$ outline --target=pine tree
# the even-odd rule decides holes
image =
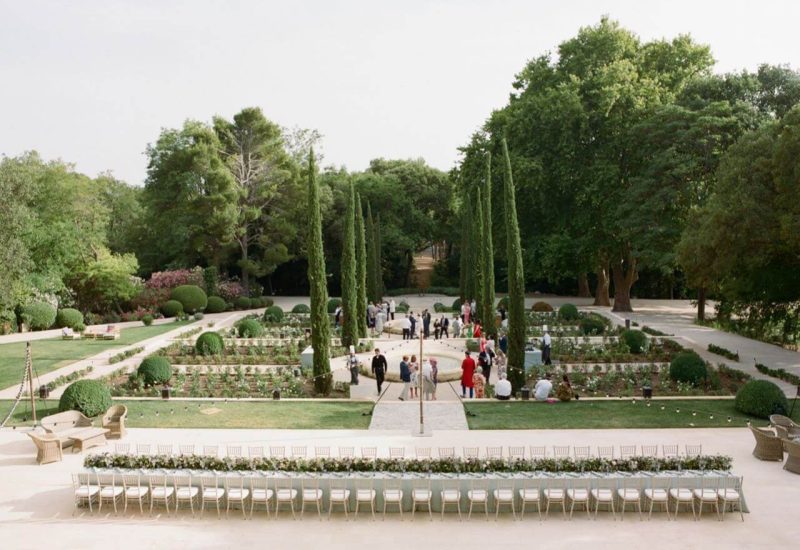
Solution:
[[[357,295],[357,310],[359,313],[357,320],[358,336],[361,338],[367,338],[367,324],[366,319],[367,305],[366,276],[367,258],[365,229],[360,194],[356,194],[355,225],[356,247],[356,273]]]
[[[491,155],[487,152],[486,159],[486,178],[483,188],[483,203],[482,207],[483,217],[483,240],[482,244],[484,269],[483,278],[484,276],[483,308],[480,316],[486,333],[492,336],[496,336],[495,314],[494,310],[495,290],[494,263],[492,226],[491,185]]]
[[[348,195],[344,228],[341,262],[341,283],[343,316],[341,341],[343,346],[347,347],[358,343],[358,318],[361,313],[357,310],[358,306],[356,275],[355,217],[355,196],[352,182],[349,182],[347,191]]]
[[[479,185],[475,190],[474,197],[474,215],[473,234],[474,252],[472,269],[474,273],[474,297],[476,306],[476,310],[471,312],[471,315],[485,324],[485,319],[481,318],[484,300],[483,296],[484,286],[484,262],[483,239],[483,219],[481,189]]]
[[[307,274],[310,288],[311,328],[311,342],[313,350],[313,364],[314,386],[317,393],[326,395],[330,393],[332,385],[332,378],[330,368],[329,348],[330,342],[330,323],[327,307],[328,298],[326,272],[323,246],[321,217],[319,205],[319,193],[316,181],[316,171],[313,147],[309,153],[308,174],[308,195],[310,216],[307,240],[308,266]]]
[[[508,341],[508,377],[511,382],[514,391],[518,391],[525,383],[524,359],[526,334],[524,300],[525,289],[519,228],[517,218],[514,187],[509,154],[506,140],[502,139],[502,146],[505,164],[504,185],[504,200],[506,224],[508,268],[508,287],[509,307],[508,324],[509,328]]]

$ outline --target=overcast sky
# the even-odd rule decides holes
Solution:
[[[458,149],[495,108],[505,105],[513,78],[529,59],[555,48],[606,13],[646,40],[689,33],[699,42],[710,44],[720,72],[755,68],[762,62],[800,67],[800,43],[797,38],[800,1],[641,1],[488,0],[316,1],[87,1],[0,0],[0,153],[13,156],[34,148],[47,159],[60,158],[91,175],[108,170],[132,184],[142,184],[146,169],[145,146],[156,139],[162,127],[179,127],[187,117],[207,121],[215,114],[229,117],[245,106],[261,106],[267,117],[281,125],[316,129],[323,134],[324,162],[360,171],[374,158],[424,158],[435,167],[448,170],[458,158]]]

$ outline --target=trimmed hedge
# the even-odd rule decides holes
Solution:
[[[146,386],[160,385],[169,382],[172,376],[172,367],[169,360],[163,356],[152,356],[144,359],[139,366],[137,370],[137,374],[142,377]]]
[[[223,298],[216,296],[210,296],[207,300],[206,313],[220,313],[226,311],[227,305]]]
[[[620,338],[625,342],[632,354],[640,354],[644,352],[647,346],[647,336],[642,331],[634,329],[624,330]]]
[[[452,305],[452,310],[453,310],[460,313],[461,308],[463,301],[459,298],[455,300],[454,301]]]
[[[105,412],[112,404],[112,398],[110,390],[104,383],[98,380],[79,380],[74,382],[64,390],[59,402],[59,411],[64,412],[64,411],[75,410],[79,411],[88,417],[95,417]]]
[[[593,315],[588,315],[580,320],[580,327],[582,334],[589,336],[594,335],[601,335],[605,332],[606,326],[605,322],[597,316]]]
[[[579,313],[577,308],[574,304],[566,303],[561,305],[558,311],[558,317],[564,320],[577,320],[579,317]]]
[[[531,310],[534,312],[553,312],[554,310],[553,306],[546,302],[541,301],[537,301],[532,305]]]
[[[244,319],[239,323],[237,328],[239,337],[244,338],[258,338],[264,334],[264,327],[256,319]]]
[[[214,355],[220,355],[224,348],[224,341],[221,335],[216,332],[205,332],[198,337],[195,344],[195,348],[198,354],[205,356]]]
[[[408,303],[404,301],[401,301],[396,307],[396,312],[401,313],[408,313],[410,309],[410,307]]]
[[[688,350],[679,353],[673,359],[670,364],[669,375],[673,381],[678,382],[690,383],[694,385],[700,385],[706,378],[708,373],[706,362],[694,351]]]
[[[143,316],[141,320],[142,320],[144,326],[151,326],[153,323],[154,319],[152,315],[148,314],[147,314]]]
[[[243,310],[250,309],[254,307],[260,307],[261,303],[260,298],[252,299],[245,296],[238,296],[234,301],[234,305],[236,309]]]
[[[198,311],[202,312],[207,307],[207,298],[206,294],[199,286],[193,285],[181,285],[172,290],[170,298],[176,300],[182,304],[184,313],[193,314]]]
[[[183,314],[184,312],[182,303],[176,300],[169,300],[161,306],[161,310],[162,314],[166,317],[177,317]]]
[[[57,328],[62,328],[67,327],[77,331],[78,326],[82,325],[84,321],[83,315],[79,310],[71,308],[66,308],[58,310],[55,321]]]
[[[45,302],[34,302],[22,307],[22,314],[23,318],[27,318],[29,326],[32,330],[45,330],[51,327],[54,323],[56,319],[56,309],[51,305]]]
[[[263,317],[266,322],[275,323],[282,322],[284,315],[283,310],[277,306],[271,306],[266,309]]]
[[[447,308],[440,302],[435,302],[433,306],[434,312],[438,313],[442,313],[447,311]]]
[[[341,299],[337,298],[332,298],[328,300],[327,305],[327,311],[330,315],[331,314],[335,313],[337,307],[341,306],[342,302]]]
[[[297,304],[292,308],[291,312],[293,313],[304,314],[310,314],[311,312],[310,308],[308,305],[302,304]]]
[[[773,414],[777,414],[786,415],[788,410],[788,401],[782,390],[775,383],[765,380],[750,380],[737,392],[735,400],[735,409],[740,412],[753,416],[766,419]]]

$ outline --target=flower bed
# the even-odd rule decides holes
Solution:
[[[617,338],[611,338],[605,339],[600,343],[593,342],[589,339],[567,338],[561,338],[552,340],[551,355],[554,361],[565,363],[665,363],[671,361],[674,356],[685,349],[673,340],[660,338],[649,338],[647,349],[642,353],[637,354],[631,353],[626,344]]]

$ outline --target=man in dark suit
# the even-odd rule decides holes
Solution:
[[[385,373],[388,367],[386,359],[383,354],[381,354],[379,348],[374,349],[375,354],[372,359],[371,368],[372,372],[375,376],[377,384],[378,395],[381,395],[382,386],[384,379]]]

